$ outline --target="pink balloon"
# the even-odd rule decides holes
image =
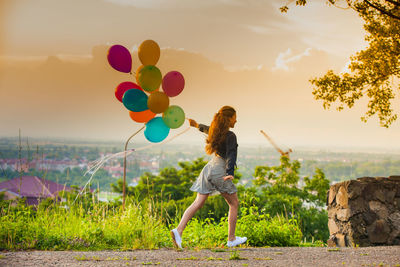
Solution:
[[[134,89],[138,89],[143,91],[141,87],[138,85],[132,82],[122,82],[116,87],[115,91],[115,95],[117,99],[121,102],[122,102],[122,98],[124,94],[127,90]]]
[[[180,94],[184,88],[185,84],[185,81],[183,76],[180,72],[176,71],[172,71],[167,73],[164,77],[162,81],[162,86],[163,90],[167,96],[172,97],[176,96]]]
[[[132,64],[132,58],[130,53],[128,49],[121,45],[114,45],[109,48],[107,58],[110,65],[115,69],[121,72],[129,73],[131,72]]]

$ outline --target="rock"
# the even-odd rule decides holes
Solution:
[[[336,247],[336,239],[334,235],[331,235],[327,241],[328,248],[329,247]]]
[[[360,177],[362,178],[357,178],[357,181],[363,182],[367,183],[375,181],[375,178],[373,177]]]
[[[344,247],[346,246],[345,239],[345,235],[341,234],[337,233],[339,234],[334,235],[336,236],[336,243],[338,247]]]
[[[394,200],[395,207],[396,205],[398,210],[399,209],[400,211],[400,197],[396,198]]]
[[[334,219],[329,219],[328,222],[328,226],[330,235],[337,233],[339,230],[339,229]]]
[[[371,225],[367,227],[368,236],[371,243],[380,244],[386,243],[388,239],[389,236],[390,228],[384,220],[381,219],[376,221]]]
[[[355,227],[357,232],[357,236],[366,236],[367,234],[367,233],[365,225],[358,225]]]
[[[354,180],[342,182],[331,186],[328,192],[327,198],[328,210],[328,226],[331,237],[329,241],[330,246],[354,246],[395,245],[400,244],[400,180],[400,176],[391,176],[389,179],[384,177],[365,177]]]
[[[328,218],[336,219],[335,218],[335,216],[338,210],[337,208],[329,208],[328,211]]]
[[[369,212],[366,212],[362,213],[362,216],[367,225],[369,225],[373,223],[377,218],[378,220],[378,217],[375,212],[367,211]]]
[[[333,200],[334,201],[336,194],[336,193],[333,187],[332,186],[329,190],[328,205],[332,204]]]
[[[357,181],[352,180],[348,183],[347,190],[349,199],[353,199],[359,197],[364,188],[363,184]]]
[[[376,181],[374,182],[370,182],[372,183],[367,184],[362,193],[362,197],[366,200],[368,201],[371,200],[376,199],[375,197],[375,193],[377,189],[377,186]]]
[[[351,216],[352,216],[356,214],[363,212],[367,210],[365,206],[366,206],[366,202],[365,201],[362,197],[359,197],[353,200],[349,203],[349,207],[351,211]]]
[[[336,196],[336,203],[342,207],[344,208],[348,208],[348,195],[344,186],[340,186],[340,187]]]
[[[391,180],[400,181],[400,176],[389,176],[390,181]]]
[[[400,211],[398,211],[393,213],[388,217],[394,229],[396,229],[400,231]]]
[[[349,234],[345,236],[345,241],[347,246],[354,247],[355,247],[355,243],[353,239],[351,234]]]
[[[388,244],[391,245],[398,245],[398,241],[400,241],[400,230],[395,229],[397,230],[393,231],[392,231],[388,239]]]
[[[388,211],[385,205],[378,201],[369,201],[369,206],[370,210],[374,212],[382,219],[386,219],[388,215]]]
[[[381,189],[376,189],[374,195],[374,199],[378,200],[384,203],[386,198],[383,190]]]
[[[387,203],[391,203],[396,204],[394,203],[395,191],[386,191],[385,196],[385,202]]]
[[[397,186],[397,191],[395,197],[400,197],[400,185]]]
[[[348,221],[348,220],[350,216],[350,209],[342,209],[338,210],[338,211],[336,215],[337,219],[341,221]]]
[[[371,246],[371,244],[368,238],[362,238],[358,240],[356,244],[360,246],[361,247],[367,247]]]

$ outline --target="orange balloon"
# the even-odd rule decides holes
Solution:
[[[143,65],[142,65],[136,70],[135,79],[136,77],[136,81],[139,85],[139,74],[140,70],[145,66]]]
[[[140,112],[137,112],[129,111],[129,114],[132,120],[136,121],[134,122],[144,123],[148,122],[150,120],[155,117],[156,114],[151,111],[151,110],[148,109]]]
[[[158,44],[155,41],[151,40],[146,40],[140,44],[138,51],[138,55],[140,60],[143,65],[156,65],[160,57],[160,48]]]
[[[158,91],[154,91],[149,95],[147,104],[149,109],[153,112],[156,113],[161,113],[165,111],[169,106],[169,97],[163,92]]]

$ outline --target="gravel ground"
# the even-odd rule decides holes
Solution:
[[[385,247],[347,248],[336,249],[320,247],[248,248],[240,248],[231,250],[223,249],[188,250],[178,251],[166,248],[155,250],[114,251],[92,251],[88,252],[72,251],[44,251],[0,252],[0,266],[33,266],[37,267],[44,266],[140,266],[147,265],[170,266],[314,266],[400,266],[400,246]],[[230,260],[230,256],[238,256],[242,259]]]

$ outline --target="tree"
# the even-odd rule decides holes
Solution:
[[[167,167],[161,170],[159,174],[155,175],[148,172],[145,173],[141,176],[137,186],[133,188],[128,187],[127,195],[135,195],[142,199],[148,196],[158,196],[164,199],[169,199],[178,200],[193,195],[193,192],[189,190],[191,185],[199,175],[206,163],[202,157],[191,162],[179,162],[180,171],[173,167]],[[111,187],[114,192],[122,192],[122,179],[116,185],[112,184]]]
[[[253,183],[256,187],[246,190],[244,197],[248,203],[257,205],[261,210],[263,209],[268,213],[272,215],[279,214],[290,215],[298,220],[304,236],[309,239],[327,240],[329,236],[328,226],[327,228],[328,218],[327,213],[324,208],[327,192],[329,188],[329,180],[325,178],[325,175],[322,170],[317,168],[314,175],[311,179],[308,177],[304,177],[305,186],[301,188],[299,185],[300,177],[299,171],[301,167],[300,161],[295,160],[291,162],[287,156],[281,156],[279,166],[257,166],[254,175],[255,179]]]
[[[358,52],[350,58],[351,60],[348,73],[335,74],[333,70],[329,70],[323,77],[313,78],[309,81],[314,85],[313,94],[316,100],[322,100],[324,109],[329,109],[332,104],[337,104],[337,110],[343,110],[345,106],[352,108],[357,100],[366,96],[369,100],[367,110],[361,120],[365,122],[372,116],[378,116],[381,126],[388,128],[398,117],[392,109],[392,101],[395,97],[395,91],[400,89],[399,83],[400,73],[400,0],[327,0],[327,2],[333,5],[337,5],[341,3],[354,10],[365,21],[364,28],[367,33],[365,40],[370,44],[367,48]],[[303,6],[307,4],[307,0],[297,0],[296,5]],[[281,7],[281,12],[287,12],[288,5]]]

